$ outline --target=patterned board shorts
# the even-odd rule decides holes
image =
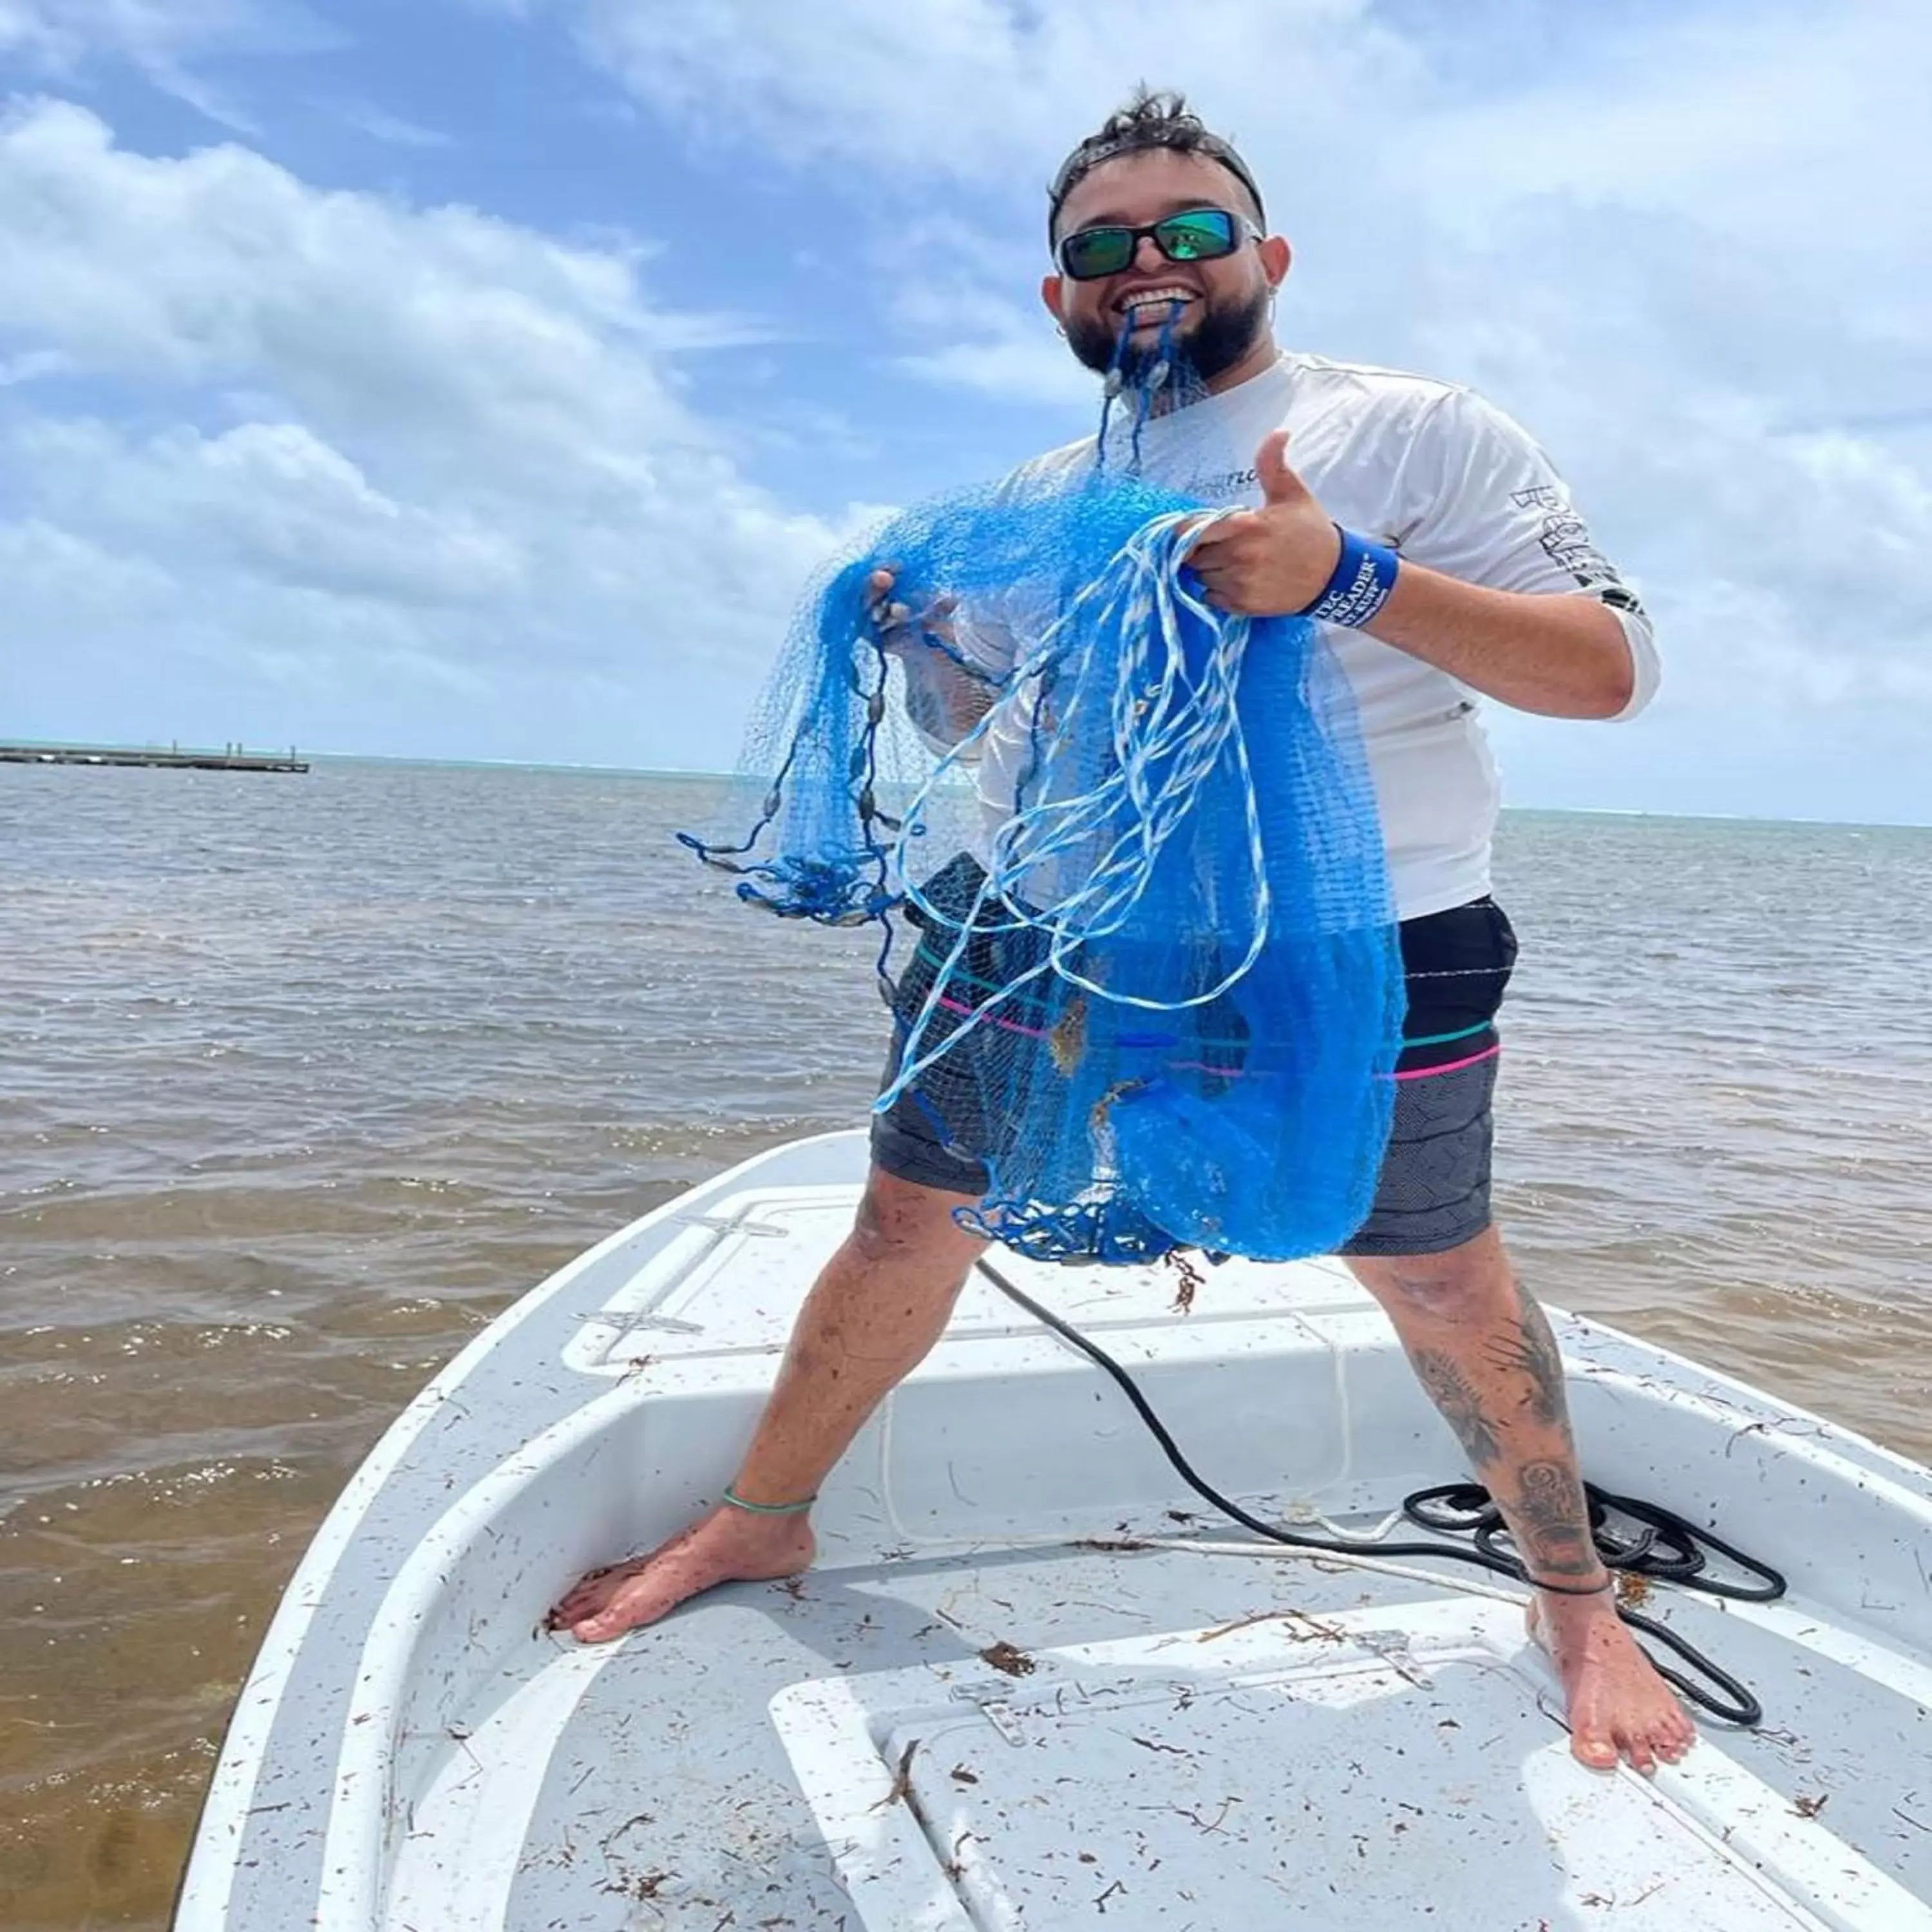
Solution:
[[[1402,923],[1399,931],[1408,998],[1392,1130],[1370,1216],[1341,1251],[1366,1258],[1436,1253],[1463,1245],[1490,1226],[1494,1091],[1501,1048],[1495,1022],[1517,953],[1515,934],[1503,910],[1489,897]],[[957,1138],[958,1102],[934,1108],[911,1089],[872,1122],[872,1158],[883,1171],[907,1181],[977,1198],[988,1191],[988,1175],[974,1148]],[[896,1072],[896,1049],[889,1057],[881,1091]],[[939,1115],[956,1124],[950,1140],[936,1124]],[[943,1076],[943,1059],[923,1078]]]

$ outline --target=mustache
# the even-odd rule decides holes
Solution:
[[[1136,344],[1131,313],[1118,326],[1096,318],[1069,319],[1064,324],[1069,346],[1082,364],[1105,379],[1118,370],[1124,383],[1138,386],[1147,382],[1160,362],[1173,363],[1177,351],[1185,356],[1195,376],[1207,382],[1232,366],[1249,352],[1267,326],[1270,290],[1263,286],[1246,296],[1214,301],[1203,296],[1183,317],[1171,319],[1151,343]]]

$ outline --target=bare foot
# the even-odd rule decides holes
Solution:
[[[1549,1654],[1565,1690],[1574,1755],[1586,1766],[1608,1771],[1623,1756],[1640,1773],[1651,1774],[1658,1758],[1675,1763],[1695,1741],[1696,1730],[1686,1712],[1616,1612],[1608,1592],[1592,1597],[1537,1596],[1527,1613],[1529,1634]]]
[[[808,1568],[815,1552],[815,1540],[803,1515],[764,1517],[721,1505],[649,1553],[591,1572],[579,1581],[549,1612],[546,1624],[587,1643],[604,1642],[659,1619],[686,1599],[724,1582],[770,1580],[792,1576]]]

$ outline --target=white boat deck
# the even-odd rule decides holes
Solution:
[[[1607,1486],[1667,1504],[1789,1574],[1784,1602],[1731,1605],[1661,1588],[1649,1606],[1759,1692],[1768,1716],[1754,1732],[1708,1724],[1690,1758],[1653,1779],[1588,1773],[1571,1760],[1550,1674],[1480,1573],[1287,1556],[1214,1520],[1184,1486],[1111,1382],[980,1280],[946,1341],[866,1431],[820,1503],[821,1563],[796,1584],[729,1586],[614,1646],[585,1650],[539,1628],[544,1607],[581,1569],[660,1538],[717,1495],[744,1442],[804,1286],[848,1223],[862,1143],[837,1136],[778,1150],[627,1228],[522,1301],[424,1392],[352,1484],[296,1579],[237,1712],[182,1898],[182,1932],[437,1932],[833,1928],[1272,1928],[1932,1930],[1932,1477],[1854,1437],[1597,1325],[1558,1317],[1587,1474]],[[1410,1491],[1461,1474],[1455,1443],[1423,1400],[1380,1315],[1335,1264],[1212,1270],[1184,1313],[1168,1271],[1051,1270],[1007,1261],[1012,1276],[1122,1360],[1203,1474],[1254,1509],[1372,1527]]]

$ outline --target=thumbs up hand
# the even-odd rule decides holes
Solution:
[[[1288,432],[1278,430],[1265,438],[1256,455],[1256,474],[1265,500],[1261,508],[1219,519],[1208,526],[1192,548],[1187,561],[1206,586],[1208,602],[1219,609],[1253,616],[1284,614],[1303,610],[1322,594],[1334,572],[1340,554],[1340,537],[1328,515],[1288,463]]]

